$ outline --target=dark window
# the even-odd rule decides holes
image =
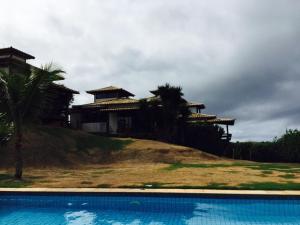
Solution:
[[[96,99],[113,98],[114,98],[118,97],[117,93],[99,93],[95,95],[96,97]]]

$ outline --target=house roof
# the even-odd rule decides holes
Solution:
[[[202,103],[191,102],[187,102],[187,106],[190,107],[199,107],[201,109],[205,109],[205,105]],[[158,96],[151,96],[143,99],[145,99],[145,100],[149,102],[150,101],[156,100],[159,101],[160,99],[160,97]]]
[[[129,105],[135,104],[139,102],[139,100],[130,98],[116,98],[112,99],[105,99],[97,100],[96,102],[82,105],[80,106],[84,108],[102,107],[116,105],[120,106]]]
[[[131,107],[118,107],[114,108],[116,107],[110,108],[101,109],[98,111],[102,112],[106,112],[119,111],[125,111],[138,110],[139,108],[140,107],[133,106]]]
[[[73,94],[80,94],[78,91],[71,89],[61,84],[57,84],[53,83],[52,85],[55,87],[67,92],[69,92]]]
[[[207,123],[217,124],[228,125],[234,125],[235,121],[235,119],[227,118],[215,118],[217,119],[208,120]]]
[[[35,59],[35,57],[31,55],[17,49],[12,47],[7,47],[9,48],[1,48],[0,51],[0,55],[15,55],[24,59]]]
[[[204,107],[206,106],[202,103],[189,102],[187,103],[189,107],[198,107],[202,109],[206,108]]]
[[[193,113],[189,116],[189,120],[197,120],[195,121],[204,120],[215,119],[216,117],[216,115],[212,115],[199,113]]]
[[[87,93],[92,94],[102,93],[109,92],[122,92],[127,96],[133,96],[135,95],[126,90],[125,89],[113,86],[107,86],[109,87],[105,87],[103,88],[97,89],[86,91]]]
[[[230,125],[234,125],[235,121],[235,119],[227,118],[217,118],[217,116],[213,115],[204,114],[196,113],[192,113],[189,117],[189,122],[192,123],[202,122],[206,124],[213,124]]]

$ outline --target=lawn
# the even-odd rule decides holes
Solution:
[[[75,169],[50,168],[44,169],[26,169],[23,182],[15,182],[10,175],[13,171],[11,170],[4,170],[0,171],[0,187],[82,187],[115,188],[119,187],[126,188],[193,188],[216,189],[267,190],[300,190],[300,165],[296,164],[277,164],[242,162],[227,162],[219,163],[206,161],[208,162],[195,164],[196,163],[174,163],[170,164],[166,163],[145,163],[141,164],[134,162],[125,162],[102,165],[89,165],[81,166]]]
[[[102,137],[68,129],[48,127],[42,127],[33,130],[29,129],[24,137],[24,146],[23,153],[25,166],[24,171],[24,180],[20,182],[14,180],[12,176],[13,172],[13,146],[0,149],[1,156],[0,161],[0,187],[84,187],[115,188],[119,187],[130,188],[196,188],[219,189],[253,189],[276,190],[300,190],[300,164],[268,163],[257,163],[253,162],[227,159],[212,155],[196,149],[155,141],[138,139]]]

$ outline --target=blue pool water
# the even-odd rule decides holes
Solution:
[[[293,225],[300,224],[300,199],[264,199],[240,198],[183,197],[183,196],[172,197],[164,196],[157,197],[143,196],[96,196],[88,195],[84,196],[72,195],[9,195],[0,195],[0,225],[101,225],[146,225],[203,225],[269,225],[273,224],[288,225]]]

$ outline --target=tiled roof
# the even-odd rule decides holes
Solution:
[[[109,87],[105,87],[103,88],[97,89],[86,91],[87,93],[91,94],[100,93],[107,92],[116,91],[120,91],[127,94],[129,96],[133,96],[135,95],[126,90],[125,89],[113,86],[107,86]]]
[[[68,88],[65,86],[61,84],[57,84],[53,83],[52,85],[58,88],[71,93],[76,94],[80,94],[78,91]]]
[[[222,118],[206,119],[191,119],[190,117],[189,123],[198,123],[200,122],[206,124],[213,124],[230,125],[234,125],[235,121],[235,119],[226,118]]]
[[[138,107],[119,107],[117,108],[110,108],[100,109],[99,111],[103,112],[107,112],[110,111],[108,112],[115,111],[124,111],[137,110],[140,108]]]
[[[109,86],[107,87],[106,87],[98,89],[91,90],[88,92],[96,92],[109,91],[120,90],[122,89],[114,86]]]
[[[207,121],[208,123],[217,124],[230,125],[234,125],[235,121],[235,119],[225,118],[218,118],[210,120]]]
[[[201,107],[203,110],[205,107],[206,106],[202,103],[199,103],[189,102],[186,104],[190,107]]]
[[[192,113],[189,117],[190,120],[204,120],[215,119],[216,117],[215,115],[211,115],[199,113]]]
[[[135,104],[139,102],[139,100],[130,98],[116,98],[112,99],[109,99],[97,100],[97,102],[83,105],[81,106],[85,108],[85,107],[89,108],[90,107],[102,107],[112,105],[130,105]]]
[[[187,101],[187,106],[190,107],[200,107],[202,109],[206,108],[204,107],[206,106],[202,103],[188,102]],[[152,96],[150,97],[145,98],[145,100],[149,101],[147,102],[151,101],[155,101],[155,100],[159,101],[162,99],[158,96]]]
[[[4,54],[15,55],[25,59],[34,59],[35,57],[31,55],[19,50],[12,47],[8,47],[10,48],[1,48],[0,51],[0,55],[6,55]]]

